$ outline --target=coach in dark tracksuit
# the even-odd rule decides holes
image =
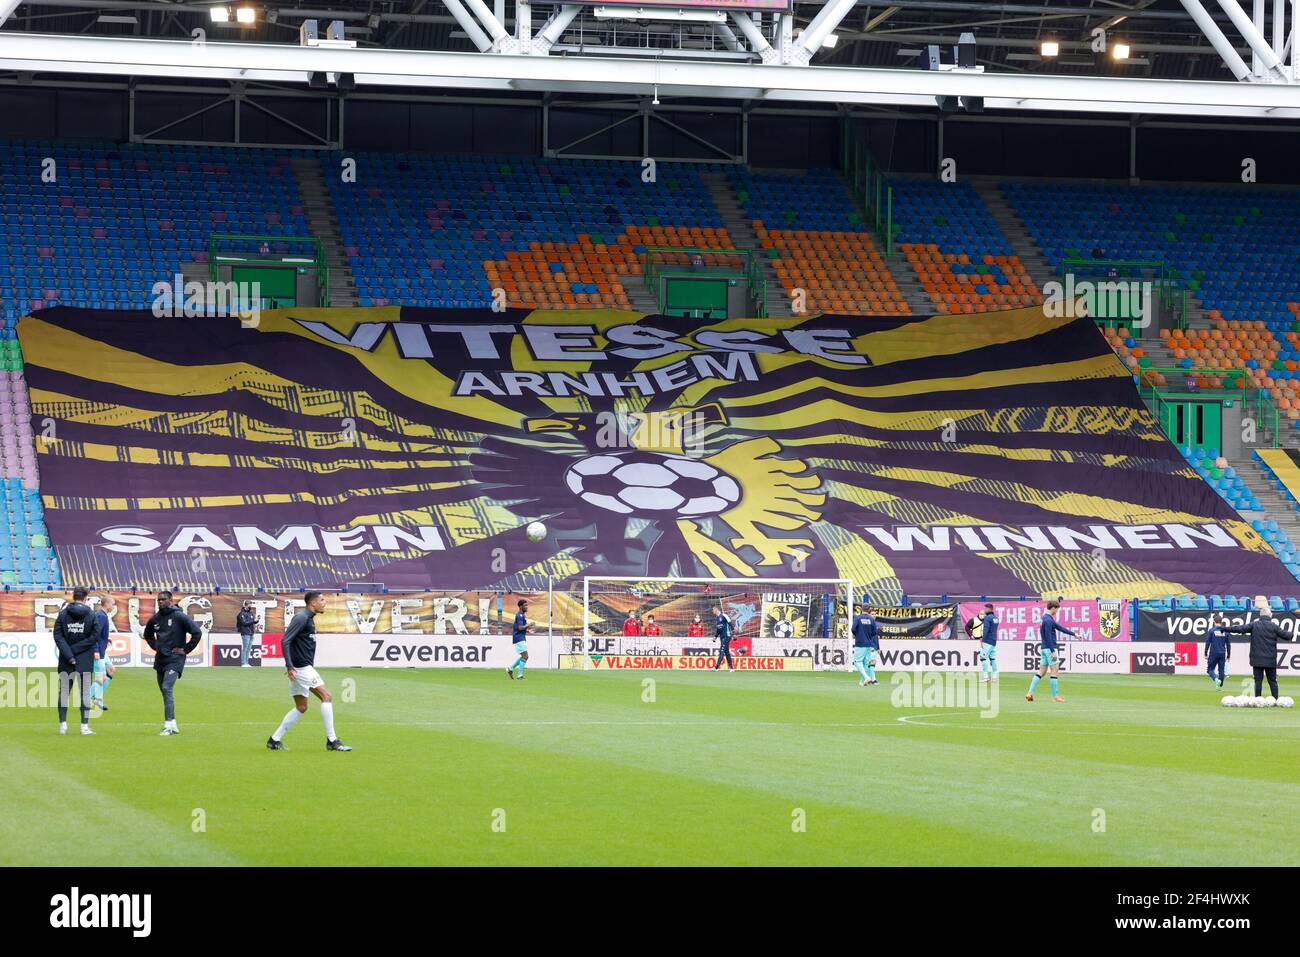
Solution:
[[[158,594],[158,610],[145,625],[143,637],[155,654],[154,666],[157,680],[164,702],[165,724],[161,736],[180,734],[175,720],[174,685],[182,675],[187,655],[199,644],[202,634],[200,627],[172,603],[172,592],[165,591]]]
[[[1224,630],[1230,633],[1250,635],[1250,651],[1249,660],[1253,670],[1255,693],[1256,698],[1261,695],[1263,677],[1267,677],[1271,694],[1275,699],[1278,695],[1278,687],[1276,675],[1277,657],[1277,642],[1287,640],[1287,635],[1273,619],[1270,611],[1261,611],[1260,617],[1250,623],[1234,626],[1227,626]]]
[[[736,669],[728,646],[733,635],[733,626],[729,617],[723,613],[719,606],[714,606],[713,611],[715,618],[715,633],[720,643],[718,657],[712,669],[718,671],[724,659],[732,672]]]
[[[1222,688],[1225,678],[1225,666],[1230,657],[1231,641],[1221,613],[1215,613],[1212,625],[1207,634],[1204,652],[1207,663],[1207,673],[1218,688]]]
[[[77,587],[73,592],[73,600],[61,609],[54,624],[53,633],[58,653],[58,668],[60,687],[58,706],[60,734],[66,734],[67,709],[75,674],[80,698],[81,734],[93,734],[89,727],[90,685],[98,633],[95,613],[84,601],[88,593],[85,587]]]

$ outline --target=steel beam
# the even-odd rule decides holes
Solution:
[[[820,49],[825,38],[833,31],[856,4],[857,0],[830,0],[812,20],[795,43],[794,50],[796,62],[807,64]]]
[[[735,52],[745,52],[742,43],[733,30],[725,23],[714,23],[712,26],[713,32],[717,35],[724,46],[728,51]],[[1282,2],[1282,0],[1276,0],[1276,2]]]
[[[2,25],[14,12],[21,2],[21,0],[0,0],[0,25]]]
[[[516,49],[515,42],[503,25],[482,0],[463,0],[469,9],[490,36],[492,43],[492,51],[497,52],[513,53]]]
[[[1217,0],[1220,6],[1232,21],[1234,26],[1247,42],[1253,52],[1253,61],[1259,65],[1255,72],[1257,76],[1268,77],[1278,81],[1289,82],[1287,74],[1281,67],[1279,60],[1260,31],[1256,29],[1252,20],[1242,9],[1235,0]],[[1257,0],[1262,24],[1263,0]]]
[[[780,55],[767,40],[748,13],[737,11],[731,11],[730,15],[750,44],[750,50],[759,55],[763,63],[775,63],[780,61]]]
[[[1183,6],[1237,80],[1245,80],[1250,76],[1250,70],[1224,33],[1201,5],[1200,0],[1181,0]]]
[[[799,67],[733,62],[685,62],[656,58],[613,60],[583,57],[523,57],[518,55],[366,49],[336,49],[276,44],[210,42],[196,47],[187,41],[35,34],[0,31],[0,71],[258,81],[305,84],[309,72],[353,73],[361,93],[367,87],[445,88],[648,95],[656,84],[663,96],[717,98],[748,98],[768,102],[811,102],[935,107],[935,96],[983,96],[987,110],[1043,111],[1300,119],[1300,85],[1134,78],[976,73],[824,66]]]
[[[1265,0],[1253,0],[1252,24],[1256,32],[1263,36],[1264,24],[1264,16]],[[1264,70],[1257,53],[1253,56],[1252,67],[1253,71],[1258,74],[1263,73]]]
[[[457,22],[466,33],[471,42],[481,52],[485,52],[492,48],[492,41],[459,0],[442,0],[445,5]]]
[[[552,47],[556,44],[563,33],[582,10],[582,6],[578,4],[567,4],[555,10],[551,16],[534,37],[531,50],[521,50],[521,52],[547,55]]]
[[[518,51],[525,54],[531,49],[532,41],[532,18],[531,3],[527,0],[516,0],[515,25],[515,37],[518,43]]]

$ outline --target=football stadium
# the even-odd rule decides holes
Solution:
[[[1083,867],[1116,882],[1125,869],[1286,863],[1260,841],[1300,799],[1300,639],[1300,11],[1283,0],[1056,0],[989,4],[928,0],[366,0],[0,0],[0,862],[10,866],[170,867],[828,865]],[[50,918],[54,927],[93,927],[74,893]],[[1247,920],[1217,899],[1174,919]],[[1106,919],[1150,916],[1108,896]]]

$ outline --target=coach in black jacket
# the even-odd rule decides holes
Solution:
[[[201,628],[173,604],[171,591],[163,591],[158,594],[157,602],[158,610],[145,625],[143,637],[155,654],[154,666],[158,685],[163,696],[165,723],[161,736],[180,734],[175,720],[174,685],[182,675],[187,654],[196,648],[202,637]]]
[[[1262,610],[1259,617],[1251,623],[1226,627],[1226,631],[1237,634],[1250,634],[1250,663],[1253,669],[1255,692],[1256,698],[1261,695],[1263,677],[1267,676],[1271,694],[1274,698],[1278,697],[1278,687],[1276,674],[1277,658],[1277,642],[1287,640],[1287,635],[1273,619],[1270,611]]]
[[[249,659],[253,635],[258,626],[258,620],[250,601],[245,600],[236,618],[236,627],[241,639],[242,646],[241,667],[250,667]]]
[[[76,587],[72,594],[72,602],[65,605],[58,614],[53,629],[54,638],[58,653],[58,667],[60,686],[58,709],[60,734],[67,734],[66,718],[74,675],[77,681],[80,700],[81,734],[93,734],[89,727],[90,695],[90,677],[93,670],[94,653],[98,637],[95,612],[84,602],[88,592],[85,587]]]

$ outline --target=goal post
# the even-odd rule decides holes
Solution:
[[[850,579],[702,578],[623,576],[587,576],[583,578],[581,651],[571,646],[560,667],[590,670],[602,666],[603,659],[644,661],[649,658],[684,658],[716,655],[718,649],[714,608],[720,608],[733,622],[732,655],[755,659],[788,661],[792,669],[803,670],[847,667],[854,592]]]

